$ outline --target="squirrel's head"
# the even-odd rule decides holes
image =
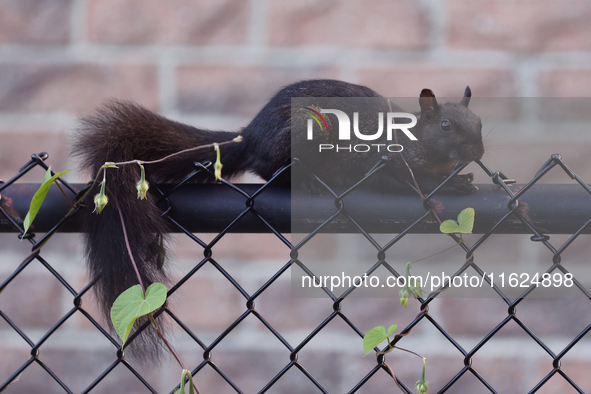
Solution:
[[[419,100],[421,111],[416,129],[419,130],[417,137],[421,142],[430,160],[434,162],[447,162],[466,163],[481,159],[484,153],[481,131],[482,126],[480,118],[467,108],[471,97],[471,88],[466,87],[464,96],[459,103],[447,103],[439,105],[432,91],[428,89],[423,89]]]

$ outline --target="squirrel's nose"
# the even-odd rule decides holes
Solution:
[[[484,147],[482,144],[478,146],[473,148],[472,151],[473,154],[475,158],[474,160],[479,160],[483,157],[484,153]]]

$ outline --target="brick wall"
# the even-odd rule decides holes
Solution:
[[[414,97],[426,86],[440,96],[459,96],[469,84],[475,97],[588,97],[591,78],[591,2],[575,0],[299,0],[0,0],[0,179],[9,179],[33,152],[48,151],[53,169],[71,168],[74,164],[68,157],[68,136],[75,131],[77,116],[89,113],[109,97],[133,100],[174,119],[213,129],[237,129],[251,119],[277,89],[293,81],[310,78],[333,78],[366,85],[386,96]],[[562,153],[568,164],[587,180],[591,178],[588,154],[591,144],[588,132],[531,132],[515,136],[484,120],[484,133],[491,133],[484,162],[522,181],[528,181],[551,153]],[[44,268],[32,267],[0,297],[0,309],[25,326],[34,341],[70,307],[72,300]],[[479,355],[483,373],[504,394],[529,391],[550,369],[544,353],[514,327],[506,327],[496,342],[503,352],[491,345]],[[217,360],[225,372],[248,392],[257,392],[287,361],[280,346],[259,322],[248,320],[236,333]],[[63,334],[50,340],[43,357],[77,393],[93,381],[95,368],[105,368],[112,360],[109,344],[96,335],[83,317],[79,316],[67,323]],[[373,364],[372,357],[361,358],[361,343],[342,323],[335,323],[332,334],[316,339],[315,350],[301,356],[302,362],[333,392],[347,392]],[[180,301],[190,299],[193,309],[183,316],[198,333],[211,340],[245,309],[241,296],[228,290],[228,284],[211,269],[184,291]],[[286,260],[285,250],[271,237],[263,237],[273,246],[266,250],[254,236],[231,236],[218,248],[219,261],[253,290]],[[273,286],[259,305],[290,340],[299,341],[332,310],[331,303],[312,300],[289,300],[289,277]],[[559,350],[589,323],[589,303],[535,300],[524,307],[531,326]],[[507,310],[499,300],[443,300],[433,313],[467,346],[491,330]],[[462,362],[455,348],[437,343],[438,333],[432,328],[418,328],[403,345],[429,355],[429,379],[435,392],[461,368]],[[78,239],[62,235],[46,252],[80,289],[86,283]],[[348,311],[364,330],[384,323],[383,310],[393,309],[393,320],[404,326],[418,311],[392,308],[393,300],[378,300],[374,310],[361,300],[351,300]],[[29,358],[30,348],[0,319],[0,383]],[[0,282],[10,273],[28,252],[13,234],[0,234]],[[61,392],[40,367],[34,366],[6,392]],[[590,391],[588,342],[562,364],[583,390]],[[143,392],[130,374],[119,368],[97,391]],[[177,380],[178,368],[166,361],[157,373],[147,367],[150,382],[164,392]],[[275,387],[278,393],[312,392],[313,386],[293,370]],[[194,262],[195,246],[180,238],[176,249],[177,273],[187,272]],[[397,374],[410,383],[416,381],[419,362],[403,354],[393,363]],[[231,391],[211,370],[199,376],[203,393]],[[202,354],[184,335],[178,334],[188,366],[196,366]],[[517,260],[529,258],[532,247],[524,236],[505,250]],[[484,391],[473,376],[464,376],[451,392]],[[385,373],[368,384],[366,393],[394,389]],[[542,393],[567,392],[565,380],[554,377]],[[31,299],[32,287],[36,298],[57,300],[49,309]],[[589,249],[581,244],[576,257],[584,261]],[[548,255],[537,249],[532,254],[547,264]],[[480,311],[474,319],[460,308]],[[43,174],[37,173],[26,179],[37,182]],[[220,295],[215,302],[205,296],[212,293]],[[74,173],[68,179],[83,179]]]

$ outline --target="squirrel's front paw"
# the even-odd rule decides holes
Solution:
[[[473,173],[470,173],[466,174],[460,174],[456,176],[464,181],[464,182],[469,183],[471,184],[474,178]]]
[[[450,182],[450,186],[454,188],[458,193],[465,194],[471,194],[479,190],[478,186],[473,185],[472,182],[474,178],[473,173],[464,174],[455,176]]]

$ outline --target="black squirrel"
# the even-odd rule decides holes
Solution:
[[[224,178],[230,178],[249,170],[266,180],[292,161],[292,123],[305,118],[292,119],[291,97],[356,97],[379,98],[383,96],[366,87],[335,80],[310,80],[295,83],[281,89],[263,108],[248,125],[238,132],[208,131],[170,120],[132,103],[111,101],[94,115],[82,118],[79,133],[75,136],[73,155],[80,157],[83,168],[94,177],[105,162],[120,162],[133,160],[152,161],[191,147],[228,141],[242,135],[243,142],[220,145]],[[120,293],[138,282],[127,253],[117,205],[121,208],[131,247],[145,286],[155,282],[166,282],[166,265],[162,265],[162,234],[167,233],[167,225],[152,196],[145,201],[138,200],[135,185],[139,178],[139,168],[136,164],[108,170],[106,189],[109,203],[99,215],[92,213],[94,191],[88,195],[85,212],[86,253],[91,278],[97,280],[95,290],[99,302],[107,317],[111,306]],[[417,125],[411,130],[418,140],[411,143],[400,133],[403,154],[423,192],[431,191],[452,173],[457,164],[479,160],[484,153],[480,118],[468,109],[471,93],[468,87],[460,103],[439,104],[431,91],[424,88],[419,99],[421,111],[417,116]],[[374,184],[405,188],[404,181],[412,179],[400,153],[381,153],[366,155],[345,155],[333,165],[312,166],[320,178],[330,178],[334,186],[348,186],[349,179],[360,178],[380,161],[382,156],[389,156],[389,171],[381,171]],[[175,156],[157,164],[145,164],[146,173],[153,183],[179,183],[193,170],[195,162],[216,161],[214,149],[203,149]],[[478,190],[472,183],[472,174],[455,176],[442,191],[465,194]],[[140,352],[145,355],[150,349],[157,350],[160,342],[149,328],[138,339]],[[376,104],[382,112],[403,110],[384,99]],[[295,145],[304,144],[304,134],[294,139]],[[327,142],[337,141],[334,132],[325,137]],[[205,174],[194,179],[199,182],[211,180]],[[314,153],[307,158],[314,162]],[[289,177],[282,181],[289,185]]]

